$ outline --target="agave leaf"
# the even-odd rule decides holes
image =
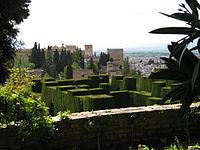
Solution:
[[[175,13],[170,15],[160,12],[161,14],[171,18],[186,22],[190,23],[194,22],[193,18],[191,16],[193,15],[186,13]]]
[[[188,4],[192,11],[193,19],[194,17],[197,21],[198,19],[198,12],[197,8],[198,6],[198,2],[195,0],[186,0],[187,5]]]
[[[163,102],[167,101],[167,100],[179,95],[182,94],[184,95],[185,89],[186,87],[182,85],[180,85],[180,86],[171,91],[166,95],[164,96],[162,100]]]
[[[161,57],[160,59],[164,60],[167,67],[172,70],[179,70],[179,66],[178,62],[170,58]]]
[[[182,51],[180,57],[179,64],[179,68],[181,68],[182,63],[181,63],[183,56],[185,53],[189,44],[186,44],[184,49]]]
[[[149,76],[149,78],[156,79],[161,79],[170,80],[181,81],[185,81],[189,80],[189,76],[188,78],[187,74],[185,74],[182,72],[178,70],[165,69],[159,72],[154,73]]]
[[[166,28],[162,28],[156,29],[150,32],[150,33],[163,34],[182,34],[186,35],[194,33],[196,30],[194,29],[189,28],[185,27],[164,27]]]
[[[199,72],[200,68],[200,61],[199,59],[198,63],[197,63],[192,76],[191,83],[191,89],[193,93],[194,88],[196,84],[197,79],[199,76],[199,74],[200,70]]]
[[[198,96],[198,94],[197,89],[193,90],[193,93],[190,88],[188,88],[185,95],[184,99],[182,99],[182,105],[180,109],[180,113],[183,114],[188,110],[190,106],[195,100]]]

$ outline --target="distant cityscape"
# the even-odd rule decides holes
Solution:
[[[101,66],[99,72],[99,74],[103,74],[116,75],[122,74],[123,64],[124,58],[128,57],[129,58],[130,68],[131,69],[136,71],[138,75],[142,76],[146,76],[150,75],[150,73],[154,71],[154,68],[159,67],[165,67],[165,65],[162,60],[158,57],[164,56],[168,56],[169,54],[166,50],[166,52],[162,50],[163,51],[133,51],[129,50],[128,52],[124,52],[124,48],[117,48],[113,49],[111,48],[107,48],[107,52],[105,53],[109,55],[109,59],[107,62],[106,66]],[[62,44],[62,46],[51,46],[51,49],[53,52],[57,50],[59,53],[63,50],[70,51],[70,53],[74,53],[77,49],[82,51],[81,52],[84,57],[84,60],[85,66],[90,62],[91,58],[93,59],[94,63],[98,64],[100,60],[101,51],[95,51],[93,50],[93,46],[92,44],[83,46],[86,48],[82,50],[75,45],[66,45]],[[90,71],[84,71],[86,70],[79,71],[75,70],[77,71],[74,71],[74,78],[78,78],[85,77],[92,72]],[[31,56],[31,49],[21,49],[17,51],[17,55],[20,56],[27,55]],[[44,47],[44,51],[47,51],[46,47],[45,49]]]

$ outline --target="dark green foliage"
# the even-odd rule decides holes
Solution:
[[[109,83],[99,83],[99,87],[103,89],[104,93],[109,95],[110,91],[110,87]]]
[[[122,86],[122,90],[136,90],[136,86],[137,78],[135,77],[124,77]]]
[[[30,57],[30,62],[34,63],[35,64],[35,68],[42,68],[43,65],[45,61],[45,57],[44,50],[42,50],[41,51],[40,46],[39,42],[38,45],[36,41],[34,44],[34,48],[33,46]]]
[[[165,87],[166,85],[166,81],[155,81],[153,82],[152,83],[152,92],[151,90],[152,95],[150,96],[157,97],[161,97],[161,91],[162,87]]]
[[[151,93],[146,91],[129,91],[130,97],[130,102],[131,106],[146,106],[148,97],[152,96],[151,95]]]
[[[130,68],[129,57],[126,57],[123,61],[123,65],[122,69],[123,67],[122,71],[124,76],[126,76],[130,75],[130,71],[131,69]]]
[[[64,74],[66,75],[66,79],[73,79],[73,69],[71,65],[67,65],[69,66],[66,66],[66,73],[65,71],[64,69]]]
[[[156,104],[162,104],[162,98],[156,97],[148,97],[147,100],[146,105],[148,106]]]
[[[99,70],[98,65],[93,62],[93,58],[91,58],[88,65],[87,65],[86,69],[90,69],[93,70],[94,75],[95,74],[99,74]]]
[[[71,96],[78,96],[89,95],[90,94],[90,90],[88,89],[74,89],[72,90],[68,90],[68,94]]]
[[[84,68],[84,58],[82,54],[82,51],[79,49],[76,50],[76,51],[72,53],[72,61],[76,63],[82,68]]]
[[[92,95],[86,96],[84,100],[83,101],[83,110],[86,111],[98,110],[109,109],[113,108],[113,97],[108,95],[103,94],[101,95]]]
[[[171,45],[168,45],[168,49],[170,53],[170,58],[162,58],[167,66],[167,69],[161,71],[153,74],[149,77],[156,79],[175,80],[183,83],[174,89],[163,98],[163,102],[169,99],[173,99],[171,101],[181,100],[182,104],[181,108],[181,112],[186,112],[191,104],[196,100],[197,100],[200,94],[200,89],[199,91],[200,85],[200,59],[191,51],[197,50],[200,54],[199,42],[200,44],[200,33],[199,16],[198,11],[200,7],[198,1],[194,0],[185,0],[190,9],[187,9],[184,4],[179,5],[181,6],[180,12],[176,13],[170,15],[162,13],[163,15],[182,21],[186,22],[190,27],[170,27],[157,29],[150,32],[150,33],[163,34],[177,34],[186,35],[185,37],[176,42],[172,42]],[[197,40],[197,45],[189,50],[188,45],[195,40]]]
[[[82,85],[77,85],[78,90],[79,89],[84,88],[85,89],[89,89],[89,85],[81,84]]]
[[[43,67],[43,68],[50,76],[55,77],[56,77],[57,74],[56,69],[55,63],[53,61],[52,55],[53,57],[52,52],[52,50],[50,46],[48,46],[46,59],[44,64]]]
[[[107,54],[103,52],[101,52],[100,55],[99,61],[99,65],[106,66],[108,61],[109,61],[110,57],[109,59],[109,54]]]
[[[124,90],[122,91],[114,91],[110,92],[110,95],[114,97],[113,98],[114,108],[121,108],[130,106],[129,99],[129,91]]]
[[[109,83],[109,75],[105,74],[100,74],[99,76],[101,84],[102,83]]]
[[[33,85],[32,86],[32,92],[41,93],[42,87],[41,79],[34,79],[31,81],[35,84]]]
[[[12,67],[10,65],[14,59],[15,51],[17,44],[20,45],[22,44],[18,41],[17,40],[18,29],[14,27],[16,27],[16,25],[18,25],[26,19],[29,15],[29,9],[28,9],[30,2],[30,0],[1,0],[0,5],[0,71],[0,84],[4,83],[9,74],[8,68]]]
[[[112,91],[116,91],[120,89],[120,80],[123,80],[124,76],[122,75],[113,75],[111,79],[111,89]]]
[[[138,78],[139,79],[138,84],[138,88],[137,89],[141,91],[146,91],[151,92],[152,84],[152,79],[151,79],[147,76],[143,76]]]
[[[91,84],[91,79],[78,79],[74,80],[74,81],[76,85],[83,84],[90,86]]]
[[[65,86],[57,86],[57,90],[60,91],[67,91],[73,89],[77,88],[76,87],[72,85],[67,85]]]
[[[53,57],[53,61],[56,67],[56,72],[59,73],[61,69],[60,70],[60,65],[61,61],[60,63],[60,58],[58,50],[56,48],[56,52],[55,50]]]
[[[58,81],[58,86],[72,85],[75,85],[75,83],[73,79],[66,79],[64,80],[58,80],[57,83]]]
[[[90,91],[90,95],[96,95],[105,94],[103,89],[101,88],[93,88],[89,89]]]
[[[97,75],[89,75],[88,78],[91,79],[91,88],[97,88],[99,86],[100,80],[99,76]]]

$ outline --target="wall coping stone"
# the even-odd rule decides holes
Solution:
[[[168,105],[163,105],[149,106],[131,107],[115,109],[109,109],[103,110],[91,111],[76,113],[72,113],[69,117],[70,120],[74,120],[86,118],[91,118],[95,117],[106,116],[122,114],[131,114],[141,112],[150,112],[154,111],[171,110],[176,110],[180,109],[181,104],[172,104]],[[189,107],[191,108],[200,107],[200,102],[196,102],[198,103],[194,103]],[[61,118],[59,116],[55,116],[51,118],[55,121],[61,121]]]

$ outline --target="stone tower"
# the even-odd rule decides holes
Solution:
[[[87,56],[92,57],[93,55],[93,45],[85,45],[85,56]]]
[[[108,53],[110,58],[112,58],[114,63],[116,63],[120,66],[122,66],[123,62],[123,49],[107,49],[107,53]]]

